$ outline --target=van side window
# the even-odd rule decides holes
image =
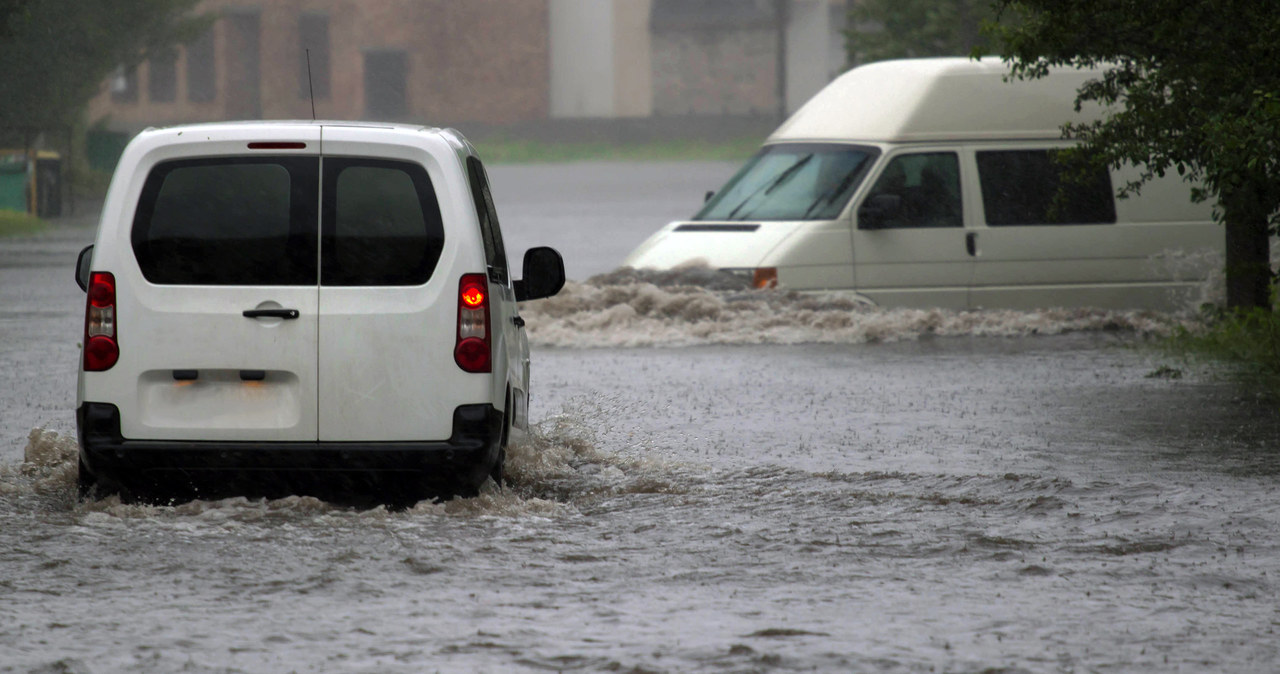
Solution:
[[[508,267],[499,223],[485,169],[479,160],[473,156],[466,159],[471,190],[478,219],[485,251],[486,261],[491,280],[500,283],[506,282],[508,275]]]
[[[1115,203],[1109,172],[1102,167],[1083,184],[1063,180],[1063,167],[1054,161],[1050,150],[1003,151],[980,151],[976,153],[986,222],[990,226],[1027,225],[1110,224],[1116,221]]]
[[[858,210],[859,229],[963,227],[958,160],[955,152],[902,154],[891,159]]]
[[[324,165],[321,236],[321,286],[411,286],[426,283],[434,271],[443,247],[444,230],[436,193],[423,166],[407,162],[348,158],[325,158]]]
[[[318,182],[318,159],[302,157],[225,157],[163,162],[151,170],[144,185],[133,222],[131,241],[136,259],[145,278],[154,284],[208,285],[314,285],[316,281],[316,186]]]

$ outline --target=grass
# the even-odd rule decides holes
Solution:
[[[578,142],[555,142],[501,139],[473,140],[483,160],[489,164],[591,161],[671,161],[710,160],[743,161],[759,149],[761,142],[759,136],[722,141],[681,140],[641,143]]]
[[[1247,310],[1224,311],[1219,310],[1206,313],[1202,328],[1181,329],[1168,339],[1165,346],[1170,353],[1188,361],[1206,361],[1225,366],[1232,375],[1258,383],[1280,397],[1280,311],[1256,308]]]
[[[0,237],[33,233],[44,229],[45,223],[34,216],[21,212],[5,210],[0,210]]]

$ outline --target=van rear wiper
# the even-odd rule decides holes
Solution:
[[[727,214],[725,220],[732,220],[737,213],[757,195],[762,193],[766,195],[771,193],[782,184],[797,172],[815,156],[811,153],[804,156],[782,172],[776,178],[766,185],[754,191],[746,197],[743,201]]]

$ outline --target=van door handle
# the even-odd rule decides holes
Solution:
[[[525,327],[525,322],[523,318],[517,315],[512,318],[512,322],[518,327]]]
[[[299,311],[295,309],[253,309],[243,311],[243,316],[250,318],[264,318],[268,317],[286,319],[295,319],[299,318]]]
[[[970,232],[965,234],[965,242],[967,253],[971,256],[976,256],[976,240],[977,234],[974,232]]]

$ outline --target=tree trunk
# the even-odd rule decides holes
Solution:
[[[1244,309],[1256,307],[1271,308],[1271,277],[1268,225],[1267,213],[1260,206],[1255,194],[1246,188],[1221,195],[1225,223],[1226,273],[1227,307]]]

